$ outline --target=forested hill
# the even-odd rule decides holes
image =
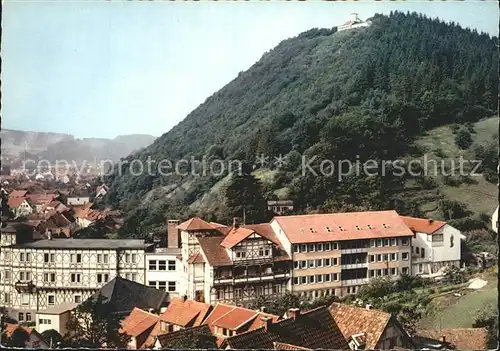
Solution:
[[[313,29],[282,42],[251,67],[210,97],[180,123],[134,157],[175,160],[192,156],[200,159],[204,155],[229,159],[253,159],[257,154],[288,155],[290,160],[301,154],[317,155],[331,159],[393,159],[409,153],[413,138],[434,127],[447,124],[473,122],[496,113],[498,91],[496,38],[416,14],[396,13],[389,16],[374,15],[371,27],[337,32],[335,27],[331,29]],[[185,208],[206,194],[224,176],[196,178],[153,175],[132,176],[126,165],[105,181],[112,187],[107,202],[130,211],[129,225],[123,227],[131,233],[152,227],[169,216],[185,215]],[[396,185],[389,185],[392,179],[354,179],[350,182],[337,182],[333,179],[313,179],[299,174],[292,164],[281,170],[267,191],[288,188],[299,209],[349,209],[395,207],[391,186],[406,186],[398,180]]]

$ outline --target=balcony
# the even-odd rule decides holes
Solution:
[[[347,254],[360,253],[364,253],[368,252],[368,248],[354,248],[350,249],[341,249],[341,254]]]
[[[18,293],[24,292],[24,293],[28,292],[29,293],[35,292],[36,290],[36,288],[32,280],[28,281],[17,281],[14,285],[15,288]]]
[[[426,257],[422,258],[422,257],[416,255],[412,255],[412,263],[427,263],[431,261],[430,257]]]
[[[277,279],[284,279],[290,277],[290,271],[285,271],[281,270],[267,273],[258,273],[242,274],[236,275],[232,277],[228,276],[214,277],[214,284],[232,284],[249,282],[270,281]]]
[[[360,279],[356,279],[342,280],[341,283],[342,286],[359,285],[365,284],[369,282],[369,279],[367,278],[358,278]]]
[[[341,265],[341,269],[349,269],[364,268],[368,268],[368,263],[364,262],[366,263],[359,263],[349,264],[345,264]]]

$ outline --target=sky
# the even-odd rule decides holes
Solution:
[[[5,0],[3,4],[2,67],[2,128],[46,132],[69,133],[79,138],[86,137],[112,138],[118,135],[140,133],[158,136],[168,131],[211,95],[261,58],[263,54],[283,40],[315,27],[331,27],[344,23],[354,11],[363,19],[393,10],[414,11],[489,33],[498,36],[499,11],[497,1],[467,1],[333,2],[310,1],[306,2],[193,2],[105,1],[41,1]]]

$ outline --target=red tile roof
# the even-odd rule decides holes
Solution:
[[[443,227],[446,223],[441,221],[429,219],[414,218],[412,217],[400,216],[404,223],[413,231],[423,233],[431,234]]]
[[[408,236],[414,235],[395,211],[390,211],[356,212],[348,213],[320,214],[289,216],[280,216],[274,217],[273,221],[277,222],[291,243],[305,243],[376,238]]]
[[[187,299],[179,298],[173,298],[164,313],[160,316],[159,320],[165,322],[183,327],[195,327],[201,325],[204,320],[211,309],[211,305]]]
[[[302,347],[285,343],[278,342],[274,342],[273,345],[273,349],[278,350],[310,350],[312,351],[312,349]]]
[[[14,209],[19,207],[25,200],[25,198],[21,197],[9,197],[8,202],[8,204],[9,208]]]
[[[224,236],[221,235],[217,236],[209,236],[197,238],[199,243],[201,251],[202,251],[206,260],[212,266],[225,266],[232,265],[233,263],[226,250],[220,243],[224,240]]]
[[[33,329],[19,324],[15,324],[5,323],[6,327],[5,326],[5,331],[8,337],[9,337],[13,334],[16,329],[20,328],[24,330],[30,335],[33,330]]]
[[[487,330],[484,328],[446,328],[439,330],[421,330],[419,333],[418,339],[424,338],[432,340],[442,344],[441,337],[445,337],[446,348],[452,348],[462,350],[483,350],[487,349]]]
[[[205,263],[205,259],[204,259],[202,254],[199,252],[197,252],[195,253],[189,257],[188,262],[188,263],[192,264],[201,263]]]
[[[131,312],[121,323],[121,327],[120,332],[128,335],[136,339],[136,348],[146,348],[154,344],[155,339],[151,332],[158,320],[159,316],[149,313],[138,308],[134,308]]]
[[[233,331],[237,331],[241,328],[246,324],[251,322],[255,318],[259,315],[256,311],[242,308],[235,307],[222,316],[212,322],[213,325],[221,328],[225,328]]]
[[[377,310],[363,308],[351,305],[337,303],[333,303],[330,307],[330,311],[333,317],[345,338],[349,340],[352,335],[365,333],[366,340],[365,349],[375,349],[379,340],[391,318],[391,314]]]
[[[27,193],[27,191],[25,190],[13,190],[9,195],[9,197],[25,197]]]
[[[217,303],[211,312],[207,317],[203,323],[205,325],[207,325],[212,333],[213,335],[215,332],[215,325],[212,323],[216,320],[232,310],[235,306],[233,306]]]
[[[236,227],[238,228],[232,228],[221,243],[220,245],[224,247],[229,249],[233,247],[254,233],[254,231],[253,230],[240,227]]]
[[[214,230],[215,228],[211,225],[202,219],[198,217],[194,217],[184,222],[177,226],[177,229],[188,231],[197,231],[202,230],[200,231],[209,230]]]
[[[323,306],[302,314],[295,319],[290,318],[271,324],[267,330],[263,327],[227,338],[226,341],[228,347],[232,349],[273,349],[275,342],[285,343],[307,348],[318,349],[316,348],[329,349],[349,349],[348,345],[327,307]]]

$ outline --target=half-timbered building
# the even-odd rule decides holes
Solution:
[[[20,232],[18,227],[8,225],[2,229],[0,244],[1,248],[0,265],[0,305],[6,306],[10,315],[18,321],[30,321],[38,310],[64,303],[81,303],[109,281],[118,276],[125,277],[130,280],[145,284],[145,252],[154,244],[147,244],[142,240],[80,239],[64,239],[52,238],[50,234],[48,239],[34,240],[32,232],[29,236],[29,227]]]
[[[185,283],[182,291],[190,298],[210,303],[225,303],[246,305],[261,296],[268,296],[282,294],[289,290],[291,263],[290,257],[284,250],[269,224],[247,225],[240,226],[236,220],[231,228],[215,223],[208,223],[199,218],[194,218],[179,225],[182,241],[182,256],[185,278]]]

